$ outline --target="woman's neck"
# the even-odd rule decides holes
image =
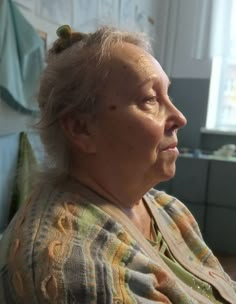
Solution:
[[[115,184],[113,179],[107,180],[99,177],[99,183],[95,178],[91,178],[86,174],[82,174],[83,172],[81,170],[71,171],[71,175],[76,181],[85,186],[102,197],[110,203],[115,205],[120,208],[140,231],[145,237],[150,239],[151,233],[151,216],[143,200],[143,196],[147,191],[130,191],[135,188],[130,185],[132,184],[124,184],[116,182]]]
[[[108,174],[101,169],[93,167],[90,171],[89,168],[84,169],[80,167],[78,168],[75,167],[71,169],[70,175],[76,179],[79,182],[85,185],[105,198],[110,202],[117,205],[118,207],[126,209],[131,209],[140,203],[144,194],[152,187],[142,182],[142,178],[134,174],[133,178],[126,178],[126,176],[122,176],[117,173],[115,174]]]

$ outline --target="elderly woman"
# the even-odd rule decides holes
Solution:
[[[181,202],[165,193],[154,190],[153,186],[174,176],[176,159],[178,155],[177,142],[177,130],[186,124],[186,119],[172,103],[168,95],[169,79],[159,64],[150,53],[149,42],[141,35],[128,33],[109,28],[103,28],[92,34],[72,33],[67,25],[58,29],[59,38],[49,52],[48,64],[41,81],[39,100],[41,115],[40,127],[41,137],[48,155],[48,167],[29,199],[10,224],[1,242],[0,267],[0,303],[126,303],[172,303],[179,304],[202,303],[236,303],[236,287],[203,240],[197,224],[191,214]]]

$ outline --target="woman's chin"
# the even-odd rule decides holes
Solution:
[[[175,176],[176,168],[175,164],[176,163],[172,164],[163,168],[162,170],[158,172],[159,178],[160,182],[165,182],[171,179]]]

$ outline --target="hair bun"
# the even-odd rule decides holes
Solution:
[[[48,55],[50,59],[51,54],[52,55],[57,54],[63,51],[71,46],[75,43],[81,41],[86,41],[84,40],[88,39],[89,35],[87,34],[72,31],[71,27],[68,25],[61,25],[56,31],[58,38],[53,44],[53,45],[49,51]]]
[[[62,39],[64,40],[68,40],[70,39],[72,35],[72,31],[70,26],[68,25],[63,25],[59,27],[56,31],[57,36]]]

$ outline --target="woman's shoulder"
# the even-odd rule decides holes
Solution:
[[[86,236],[86,227],[93,224],[102,225],[102,222],[106,220],[106,216],[90,203],[78,194],[57,190],[59,189],[45,189],[40,191],[39,191],[28,200],[15,217],[11,229],[13,232],[14,238],[18,237],[25,240],[24,242],[27,247],[31,244],[35,252],[39,252],[43,245],[44,244],[66,238],[70,239],[79,233],[81,238]]]
[[[24,297],[25,303],[34,302],[35,290],[41,290],[39,297],[42,297],[42,304],[45,298],[52,300],[56,293],[64,289],[60,284],[65,281],[65,277],[74,273],[73,268],[86,265],[88,256],[98,250],[102,253],[102,248],[104,241],[113,235],[118,235],[120,227],[109,216],[77,194],[62,192],[55,190],[44,189],[38,192],[21,208],[4,234],[2,241],[4,245],[4,254],[2,248],[0,251],[0,268],[5,270],[4,274],[0,274],[0,292],[3,279],[8,282],[9,286],[13,291],[15,299],[19,296]],[[118,238],[112,248],[119,247]],[[66,295],[61,294],[62,298]]]

